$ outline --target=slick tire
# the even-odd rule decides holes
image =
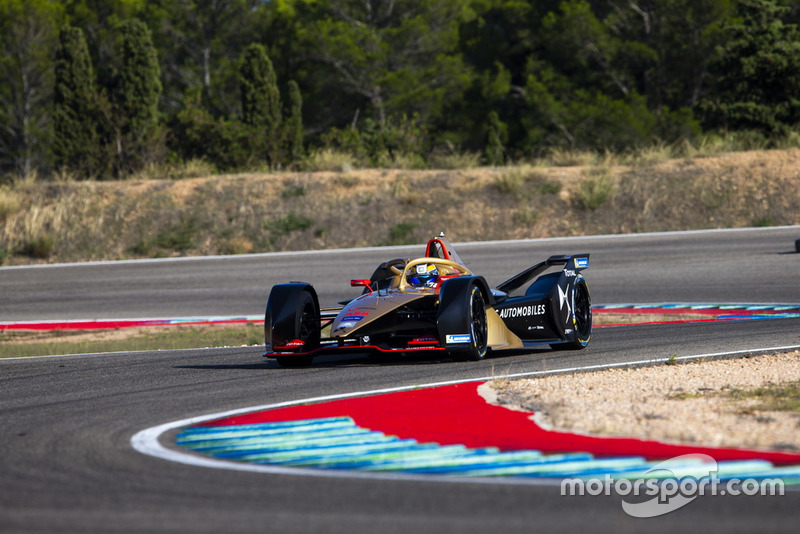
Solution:
[[[580,275],[575,285],[573,309],[574,311],[573,318],[574,320],[575,340],[564,343],[551,345],[551,348],[558,350],[580,350],[585,348],[588,344],[591,337],[593,320],[592,316],[591,299],[587,284],[583,277]]]
[[[485,358],[488,351],[488,325],[485,306],[485,300],[481,291],[477,285],[474,284],[469,287],[469,297],[467,306],[465,312],[468,316],[471,339],[471,345],[469,349],[465,350],[461,350],[452,353],[452,357],[458,361],[477,361]]]
[[[321,334],[320,333],[320,322],[319,311],[312,295],[307,291],[301,291],[297,299],[295,305],[295,338],[303,341],[305,350],[310,350],[319,346]],[[313,356],[307,355],[302,355],[298,356],[280,356],[276,358],[278,364],[284,367],[299,367],[308,365],[313,361]]]

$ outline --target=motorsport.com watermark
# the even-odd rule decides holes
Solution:
[[[622,507],[627,514],[634,517],[645,518],[660,516],[678,509],[689,503],[699,496],[708,495],[783,496],[785,491],[784,481],[779,478],[730,478],[722,481],[718,474],[718,465],[712,457],[702,454],[689,454],[670,459],[653,466],[639,478],[623,479],[606,474],[601,478],[568,478],[561,481],[561,496],[568,496],[610,496],[617,495],[623,498]],[[653,498],[640,502],[629,502],[626,498],[643,496]]]

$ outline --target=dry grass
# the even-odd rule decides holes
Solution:
[[[368,246],[401,242],[422,243],[434,232],[445,230],[452,241],[490,240],[728,227],[800,224],[800,149],[730,153],[716,156],[663,159],[663,155],[641,155],[637,161],[613,156],[571,157],[576,166],[529,165],[445,170],[373,169],[341,171],[345,163],[337,157],[331,171],[274,173],[97,182],[21,180],[0,188],[0,261],[13,264],[188,255],[201,255]],[[39,258],[30,257],[31,245],[39,241],[51,247]]]

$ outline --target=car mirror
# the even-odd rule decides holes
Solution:
[[[371,293],[373,290],[371,285],[373,281],[366,279],[354,279],[349,283],[353,287],[358,287],[362,286],[367,288]]]

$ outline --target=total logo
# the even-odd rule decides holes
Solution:
[[[539,305],[522,306],[506,308],[499,311],[499,316],[504,319],[509,318],[545,315],[545,304],[537,304]]]

